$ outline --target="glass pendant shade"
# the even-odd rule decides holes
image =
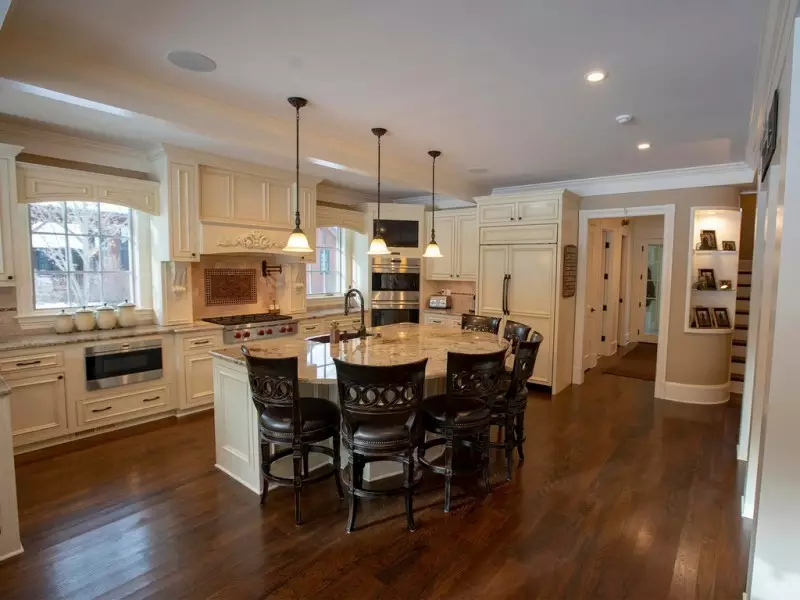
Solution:
[[[304,232],[300,228],[296,228],[292,232],[283,250],[286,252],[306,254],[311,254],[314,252],[310,246],[307,238]]]
[[[443,256],[440,249],[438,245],[435,241],[431,241],[427,246],[425,251],[422,257],[429,258],[442,258]]]
[[[382,236],[379,234],[372,238],[373,239],[368,250],[367,254],[371,256],[387,255],[391,254]]]

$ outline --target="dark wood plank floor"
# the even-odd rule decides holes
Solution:
[[[295,528],[290,490],[271,492],[268,507],[262,511],[258,498],[214,469],[213,421],[202,418],[19,466],[18,483],[25,554],[0,564],[0,597],[4,600],[75,598],[205,598],[230,599],[291,598],[366,598],[687,599],[740,600],[745,578],[747,539],[739,514],[739,478],[735,454],[739,408],[731,406],[693,407],[653,400],[653,383],[598,373],[553,400],[532,393],[527,416],[527,459],[511,483],[504,483],[501,465],[496,464],[492,495],[460,493],[453,513],[442,514],[440,481],[431,475],[417,501],[417,532],[405,532],[402,498],[364,504],[356,533],[345,534],[346,504],[338,502],[331,480],[309,488],[303,502],[308,525]]]

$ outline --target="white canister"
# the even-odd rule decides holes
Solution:
[[[75,311],[74,320],[75,328],[79,331],[90,331],[94,329],[96,324],[94,310],[84,307]]]
[[[60,314],[55,317],[54,326],[56,333],[61,334],[69,333],[73,331],[73,317],[71,314],[67,314],[63,309]]]
[[[137,326],[136,304],[129,302],[126,298],[125,302],[118,304],[116,309],[117,319],[119,326],[124,328]]]
[[[117,323],[117,320],[114,308],[105,304],[102,306],[97,308],[95,312],[97,327],[102,330],[107,330],[115,328]]]

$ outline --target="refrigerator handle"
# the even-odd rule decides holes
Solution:
[[[503,284],[502,299],[502,310],[504,315],[508,314],[507,311],[507,283],[509,278],[509,274],[504,274]]]

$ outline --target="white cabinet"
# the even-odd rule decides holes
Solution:
[[[441,258],[427,259],[427,279],[434,280],[447,280],[454,279],[456,274],[455,267],[456,262],[453,250],[455,245],[456,235],[456,218],[452,216],[441,215],[434,220],[436,240],[439,246],[443,256]],[[428,240],[430,236],[430,226],[429,228]]]
[[[481,224],[507,224],[516,221],[516,203],[512,202],[500,202],[479,206],[479,220]]]
[[[185,397],[180,408],[190,408],[213,404],[213,380],[212,357],[207,352],[197,355],[189,355],[184,357],[183,373],[185,382]]]
[[[559,220],[559,198],[551,198],[543,200],[539,199],[521,200],[516,203],[516,221],[522,223],[547,222]]]
[[[23,148],[0,143],[0,285],[14,285],[15,281],[14,272],[12,225],[12,208],[16,206],[17,196],[17,179],[16,156]]]
[[[436,325],[454,328],[461,328],[461,315],[443,314],[425,313],[423,323],[429,325]]]
[[[199,261],[200,255],[199,241],[198,188],[198,168],[196,164],[178,162],[171,160],[163,153],[154,158],[154,169],[161,182],[161,205],[159,214],[151,220],[151,238],[154,259],[162,262],[173,261]]]
[[[125,392],[125,387],[111,389],[109,394],[102,397],[86,399],[78,403],[78,423],[80,427],[95,426],[118,423],[171,409],[169,388],[163,385],[151,388],[132,392]]]
[[[36,375],[6,381],[11,389],[11,418],[14,446],[37,442],[67,434],[68,429],[64,373],[53,373],[45,375]]]
[[[483,315],[502,316],[505,312],[505,290],[509,250],[507,246],[499,245],[495,246],[481,246],[479,252],[479,276],[477,293],[478,301],[478,308],[477,313]]]
[[[450,280],[457,281],[473,281],[477,280],[478,264],[478,223],[476,211],[471,209],[465,210],[440,211],[436,213],[435,224],[436,240],[442,252],[443,258],[426,259],[425,277],[429,280],[444,281]],[[427,235],[429,240],[431,228],[431,216],[428,212],[427,219]]]
[[[558,221],[560,217],[560,200],[561,192],[534,197],[513,195],[480,198],[481,202],[479,206],[479,220],[481,225],[500,225],[533,223]]]

